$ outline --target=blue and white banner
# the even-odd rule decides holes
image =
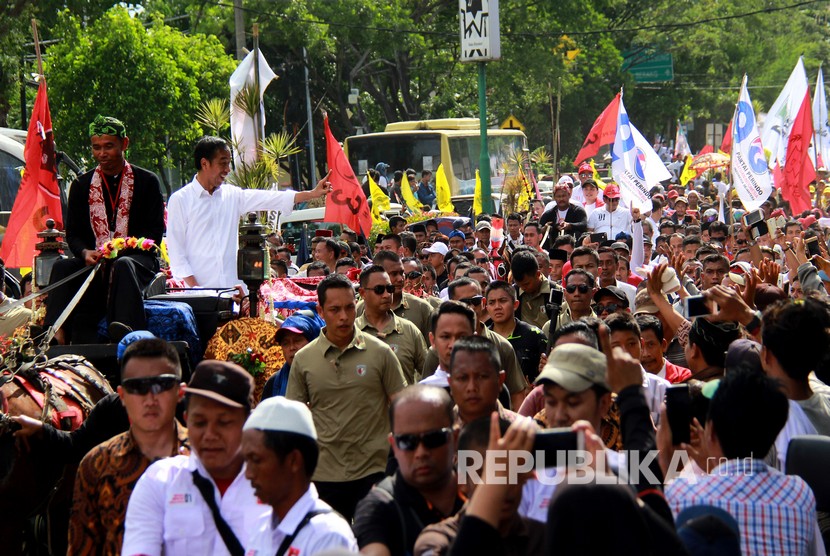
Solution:
[[[772,185],[764,150],[758,128],[757,122],[747,88],[747,76],[744,75],[738,103],[732,120],[732,155],[731,168],[732,182],[745,208],[749,211],[756,210],[768,199],[772,192]]]
[[[662,181],[671,179],[671,174],[653,148],[643,136],[630,122],[621,98],[619,106],[617,130],[612,150],[612,176],[620,188],[622,200],[626,206],[639,208],[643,213],[652,209],[650,189]]]

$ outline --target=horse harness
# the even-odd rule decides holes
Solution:
[[[89,371],[91,364],[83,357],[68,354],[49,359],[42,354],[30,362],[23,364],[13,372],[6,368],[0,375],[0,387],[10,382],[14,382],[29,394],[41,409],[41,422],[50,423],[59,430],[73,430],[78,427],[95,404],[95,400],[78,387],[72,376],[75,376],[94,386],[103,396],[112,392],[111,388],[95,373]],[[3,412],[0,416],[0,436],[19,428],[7,415],[7,400],[2,396]]]

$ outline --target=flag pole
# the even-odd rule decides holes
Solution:
[[[253,115],[255,136],[255,161],[259,161],[261,150],[261,142],[264,138],[260,136],[260,121],[262,109],[262,95],[260,91],[259,59],[260,55],[259,46],[259,30],[258,23],[253,23],[252,27],[254,47],[254,81],[255,93],[257,96],[257,108],[255,114]]]
[[[34,43],[36,55],[38,72],[39,76],[44,77],[43,69],[43,65],[41,51],[39,41],[39,37],[37,25],[37,20],[32,17],[31,21]]]

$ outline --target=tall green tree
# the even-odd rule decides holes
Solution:
[[[228,79],[236,64],[217,39],[200,34],[186,35],[154,19],[147,25],[124,9],[116,6],[86,28],[76,17],[64,11],[54,34],[60,41],[48,49],[47,72],[55,131],[63,149],[76,153],[89,153],[88,125],[97,114],[111,115],[124,120],[131,140],[130,158],[133,162],[160,171],[173,165],[191,171],[192,144],[202,132],[196,117],[201,100],[228,96]]]

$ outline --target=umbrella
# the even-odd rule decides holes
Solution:
[[[713,152],[699,155],[692,160],[691,168],[698,172],[701,172],[709,169],[727,167],[730,163],[730,157],[727,155]]]

